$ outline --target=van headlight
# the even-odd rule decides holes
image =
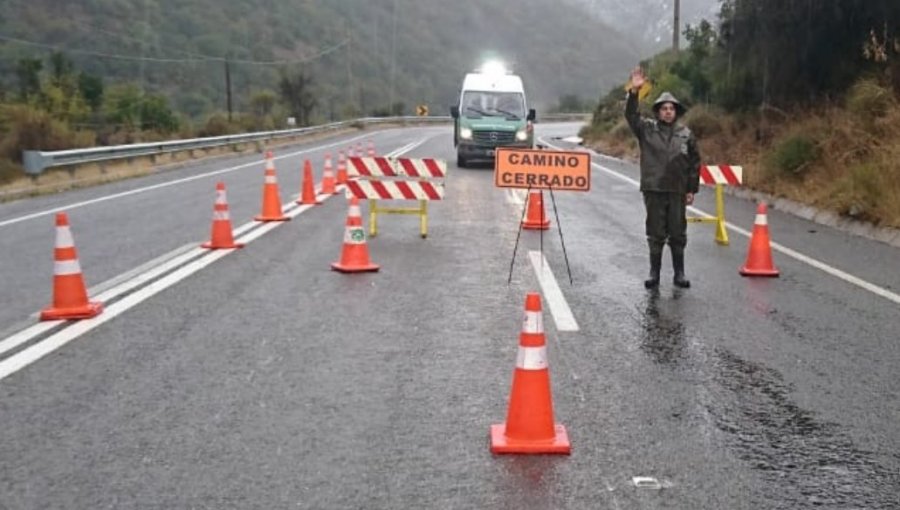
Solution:
[[[461,128],[460,131],[460,138],[465,139],[471,139],[472,137],[472,130],[468,128]]]
[[[516,132],[516,139],[519,141],[526,141],[528,137],[528,134],[526,130],[520,130]]]

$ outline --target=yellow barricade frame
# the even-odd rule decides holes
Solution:
[[[427,200],[419,200],[419,207],[378,207],[378,199],[369,199],[369,233],[370,237],[376,237],[378,231],[377,224],[378,226],[377,214],[395,214],[418,215],[420,219],[420,235],[423,239],[427,238],[428,216],[428,211]]]
[[[687,220],[690,223],[716,223],[715,242],[720,245],[729,246],[729,241],[725,221],[724,195],[723,184],[715,184],[716,202],[716,215],[712,217],[688,217]]]

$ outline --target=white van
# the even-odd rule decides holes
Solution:
[[[533,148],[533,122],[535,118],[535,110],[527,108],[526,97],[522,81],[519,76],[508,73],[501,69],[487,70],[477,73],[470,73],[465,76],[460,93],[458,105],[451,107],[451,114],[454,119],[454,144],[457,150],[457,165],[464,168],[470,160],[479,159],[494,160],[496,147],[510,147]]]

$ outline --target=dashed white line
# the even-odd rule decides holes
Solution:
[[[186,247],[179,248],[156,260],[169,259],[160,265],[137,274],[133,270],[126,273],[132,277],[121,283],[112,283],[124,280],[123,276],[114,277],[103,286],[115,285],[92,299],[106,301],[140,286],[175,268],[171,273],[141,288],[105,308],[104,312],[94,318],[79,321],[0,362],[0,381],[12,374],[151,297],[236,250],[219,250],[211,252],[199,247],[199,241],[196,248],[185,251]],[[15,348],[59,325],[62,321],[48,321],[38,323],[0,341],[0,354]],[[234,240],[248,244],[284,223],[280,222],[267,223],[246,234],[248,230],[259,225],[257,221],[250,221],[233,230]],[[310,205],[297,206],[292,203],[283,207],[284,214],[292,218],[316,206]],[[393,151],[398,156],[424,143],[428,138],[412,143]],[[319,193],[317,195],[317,201],[324,201],[335,195]],[[182,266],[187,261],[196,257],[200,258]]]
[[[547,303],[551,314],[555,322],[557,331],[578,331],[579,327],[550,267],[546,259],[542,253],[538,251],[529,251],[529,257],[542,290],[542,294]]]

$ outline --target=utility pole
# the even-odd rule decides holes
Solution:
[[[230,63],[227,57],[225,60],[225,70],[226,92],[227,103],[228,117],[229,122],[233,121],[232,120],[232,91],[230,71]]]
[[[397,18],[397,0],[393,0],[392,17],[392,27],[391,50],[390,73],[389,100],[388,110],[389,115],[393,115],[393,110],[395,99],[394,95],[395,75],[396,32]]]
[[[679,52],[680,20],[680,0],[674,0],[674,11],[673,34],[673,49],[676,54]]]

